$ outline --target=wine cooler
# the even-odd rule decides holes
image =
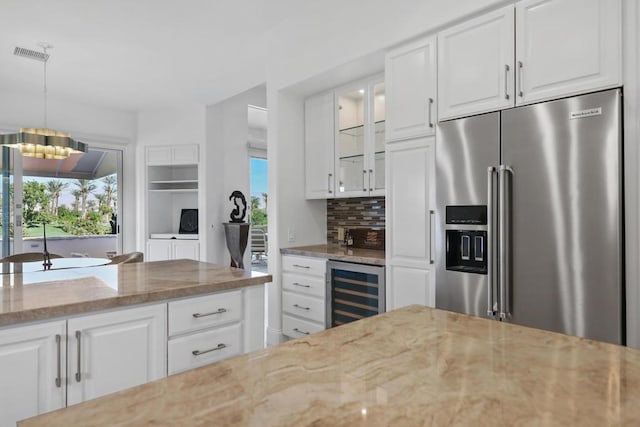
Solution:
[[[327,264],[327,278],[331,295],[330,302],[327,307],[327,318],[331,320],[330,326],[333,327],[385,312],[385,269],[381,266],[377,266],[344,262],[330,261]]]

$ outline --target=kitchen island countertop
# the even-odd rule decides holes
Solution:
[[[270,275],[190,260],[163,261],[110,265],[0,275],[0,326],[119,307],[215,292],[261,284],[272,281]]]
[[[365,249],[333,245],[322,244],[320,245],[315,245],[285,248],[280,249],[283,255],[294,255],[323,258],[334,260],[357,263],[378,265],[385,266],[385,251],[379,250]]]
[[[419,306],[410,306],[164,379],[23,421],[20,426],[82,425],[86,426],[191,425],[289,426],[420,425],[504,426],[519,425],[640,425],[640,351],[620,346]]]

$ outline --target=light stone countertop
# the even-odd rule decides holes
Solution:
[[[198,426],[221,425],[256,426],[411,426],[416,425],[455,426],[570,426],[640,425],[640,350],[418,306],[410,306],[187,372],[24,421],[19,426],[104,426],[179,425]]]
[[[31,272],[0,275],[0,326],[119,307],[143,303],[215,292],[265,283],[272,280],[270,275],[190,260],[162,261]]]
[[[378,265],[385,266],[385,252],[380,250],[362,249],[357,248],[323,244],[325,245],[315,245],[285,248],[280,249],[282,255],[294,255],[323,258],[348,262]]]

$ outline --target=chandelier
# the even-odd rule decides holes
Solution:
[[[0,135],[0,144],[6,146],[18,149],[23,156],[45,159],[67,159],[72,153],[84,153],[88,150],[88,145],[82,142],[74,140],[69,133],[52,130],[47,127],[47,62],[50,56],[46,51],[54,46],[44,43],[39,43],[38,45],[43,48],[43,52],[36,51],[19,47],[15,47],[14,54],[16,55],[40,61],[44,63],[44,124],[43,128],[21,128],[19,132],[14,134],[10,134]]]

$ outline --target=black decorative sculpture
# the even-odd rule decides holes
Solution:
[[[247,205],[246,199],[242,192],[236,190],[232,192],[228,200],[233,200],[235,207],[230,214],[230,218],[232,223],[245,223],[244,219],[246,215]],[[242,212],[240,211],[242,208]]]

